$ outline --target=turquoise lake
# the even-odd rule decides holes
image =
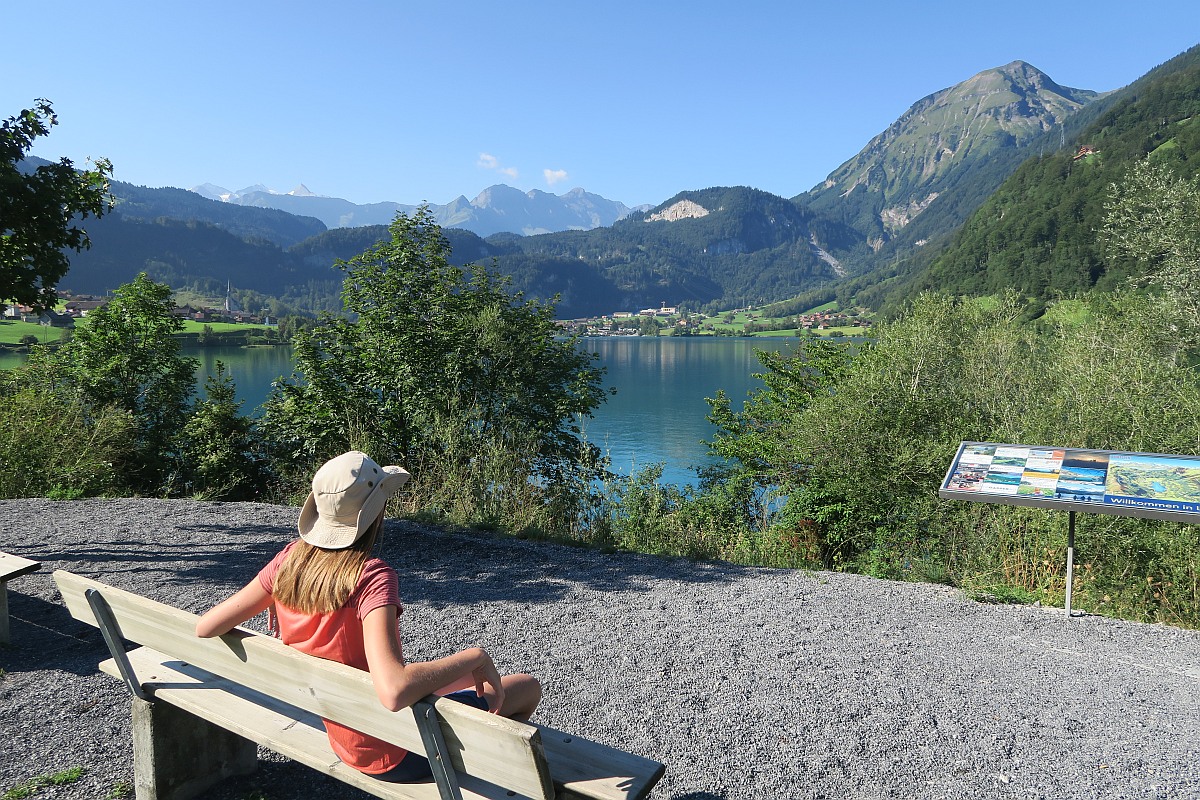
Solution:
[[[584,425],[586,436],[611,458],[613,471],[625,475],[652,463],[664,463],[663,483],[695,484],[694,467],[706,463],[708,453],[702,441],[711,438],[715,430],[707,420],[708,406],[705,399],[724,389],[738,409],[750,391],[763,385],[752,374],[762,371],[755,350],[791,350],[798,340],[790,338],[673,337],[608,337],[583,339],[580,347],[599,356],[598,364],[606,369],[603,385],[617,389]],[[201,376],[211,373],[217,360],[223,361],[236,383],[243,413],[253,414],[266,397],[274,380],[291,374],[291,349],[286,347],[219,347],[187,350],[186,354],[201,360]],[[0,368],[10,368],[24,361],[21,355],[0,355]]]

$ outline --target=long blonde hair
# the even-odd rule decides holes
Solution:
[[[383,518],[382,512],[368,530],[350,547],[334,550],[317,547],[299,539],[282,562],[275,580],[272,595],[277,602],[293,610],[310,614],[332,612],[344,606],[356,585],[382,528]]]

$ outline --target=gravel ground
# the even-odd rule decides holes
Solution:
[[[591,551],[480,535],[450,534],[390,521],[380,552],[400,573],[406,651],[413,660],[435,657],[476,643],[488,647],[501,670],[538,674],[546,688],[537,721],[662,761],[667,773],[652,796],[658,800],[778,798],[1200,798],[1200,633],[1037,608],[979,604],[946,587],[882,581],[851,575],[760,569]],[[71,620],[60,605],[49,573],[66,568],[199,613],[241,585],[293,536],[297,509],[269,505],[123,499],[64,502],[37,500],[0,501],[0,550],[43,561],[42,571],[13,581],[9,588],[13,644],[0,649],[0,792],[65,768],[84,766],[86,775],[70,786],[42,788],[36,797],[101,799],[132,779],[127,697],[118,682],[95,671],[106,654],[98,631]],[[228,781],[207,796],[220,800],[366,797],[311,770],[265,754],[256,775]]]

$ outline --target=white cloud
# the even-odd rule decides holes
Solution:
[[[513,167],[501,166],[499,159],[491,154],[481,152],[477,161],[477,165],[483,169],[494,170],[510,178],[516,179],[519,175],[517,168]]]
[[[564,170],[558,170],[544,169],[543,172],[547,185],[552,186],[565,180],[568,178],[568,173]]]

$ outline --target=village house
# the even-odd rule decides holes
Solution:
[[[38,324],[46,327],[63,328],[70,328],[74,327],[74,318],[69,315],[50,310],[41,313],[37,319]]]
[[[80,318],[85,317],[92,312],[104,306],[107,301],[100,299],[72,299],[67,301],[64,307],[64,312],[74,318]]]
[[[19,304],[5,306],[3,314],[5,318],[24,321],[33,321],[26,318],[32,313],[32,307]]]
[[[671,316],[677,313],[677,307],[668,307],[664,305],[657,309],[653,308],[642,309],[638,314],[642,316]]]

